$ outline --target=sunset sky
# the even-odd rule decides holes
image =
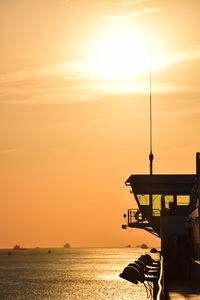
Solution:
[[[0,152],[0,199],[1,203],[0,218],[0,248],[12,247],[17,243],[25,247],[59,247],[68,242],[73,246],[124,246],[130,244],[134,245],[144,242],[151,245],[159,245],[159,240],[140,230],[122,230],[123,214],[129,208],[136,207],[133,197],[123,182],[132,174],[149,173],[148,155],[149,151],[149,70],[150,64],[152,71],[153,133],[154,173],[195,173],[195,154],[200,148],[200,0],[194,0],[62,0],[0,0],[0,129],[1,133]]]

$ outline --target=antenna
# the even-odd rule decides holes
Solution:
[[[150,103],[149,101],[150,109],[150,152],[149,156],[150,166],[150,175],[154,174],[153,173],[153,160],[154,156],[152,152],[152,99],[151,82],[151,41],[150,39],[149,50],[149,85],[150,83],[149,89],[150,99],[149,97]]]

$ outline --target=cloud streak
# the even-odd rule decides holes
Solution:
[[[55,64],[45,66],[36,69],[10,73],[0,77],[0,86],[1,90],[0,97],[0,102],[7,103],[65,103],[84,102],[99,101],[103,95],[116,94],[123,94],[146,93],[144,90],[148,85],[144,78],[147,75],[143,74],[134,77],[128,76],[125,78],[120,77],[110,78],[103,78],[101,74],[97,71],[94,63],[91,62],[76,61],[72,62],[62,62]],[[190,64],[191,68],[199,65],[200,55],[200,44],[190,48],[173,53],[169,53],[156,58],[154,71],[162,69],[166,70],[181,64],[182,68]],[[154,88],[154,93],[176,93],[182,91],[193,91],[200,92],[199,86],[190,86],[189,81],[187,87],[185,84],[181,85],[181,77],[179,82],[176,86],[172,81],[161,85],[158,83]]]
[[[199,64],[198,60],[200,59],[200,45],[196,45],[194,46],[177,52],[166,54],[163,60],[161,56],[158,60],[163,61],[163,67],[167,67],[173,65],[186,62],[197,61],[197,63],[193,64],[193,66]]]
[[[144,3],[151,1],[149,0],[133,0],[135,1],[130,1],[122,2],[121,5],[124,6],[131,6],[140,4],[146,2]]]
[[[10,154],[15,153],[20,151],[22,149],[14,148],[10,148],[8,149],[4,149],[0,150],[0,154]]]
[[[100,18],[107,22],[114,23],[122,23],[142,16],[148,14],[159,12],[161,10],[158,8],[145,8],[145,9],[134,11],[131,13],[126,15],[110,16],[109,16],[104,17]]]

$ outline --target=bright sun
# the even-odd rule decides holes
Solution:
[[[95,46],[96,57],[95,58],[95,66],[96,72],[100,78],[106,78],[110,79],[130,77],[139,75],[149,70],[150,62],[150,53],[149,40],[142,37],[135,33],[131,30],[122,28],[117,30],[109,31],[104,37],[102,37]]]

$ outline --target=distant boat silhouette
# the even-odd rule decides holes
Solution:
[[[135,246],[138,248],[144,249],[148,249],[149,247],[144,243],[140,245]]]
[[[15,245],[13,248],[13,250],[28,250],[25,248],[23,248],[18,245]]]

